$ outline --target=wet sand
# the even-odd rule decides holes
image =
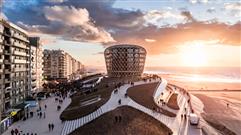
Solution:
[[[213,122],[220,124],[224,126],[238,135],[241,133],[241,92],[222,92],[224,93],[216,92],[201,92],[203,93],[197,92],[199,93],[192,92],[192,94],[193,94],[199,98],[204,104],[204,108],[206,119],[210,120]],[[229,104],[229,106],[226,105]]]

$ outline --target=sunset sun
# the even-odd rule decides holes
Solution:
[[[191,45],[186,45],[181,48],[181,61],[184,66],[190,66],[195,67],[206,66],[208,65],[208,61],[207,54],[205,52],[204,46],[202,44],[198,43],[195,43]]]

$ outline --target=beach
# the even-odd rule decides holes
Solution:
[[[196,96],[203,102],[204,106],[204,113],[202,114],[205,120],[210,122],[213,127],[220,130],[225,134],[229,134],[231,135],[233,133],[237,134],[237,135],[241,133],[241,84],[239,83],[235,83],[213,82],[195,82],[175,80],[174,79],[164,75],[163,77],[167,79],[169,83],[171,83],[177,85],[186,89],[190,91],[190,93]],[[214,91],[209,91],[212,90]]]

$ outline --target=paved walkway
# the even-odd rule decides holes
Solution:
[[[129,97],[124,97],[127,92],[128,88],[132,87],[129,83],[120,87],[117,93],[112,92],[111,96],[107,103],[106,103],[94,112],[84,117],[75,120],[67,121],[66,120],[63,124],[59,118],[62,111],[68,106],[71,101],[71,98],[66,98],[63,103],[61,111],[57,111],[56,107],[59,103],[55,102],[55,96],[42,101],[42,108],[44,108],[44,103],[48,106],[46,110],[46,118],[39,119],[36,115],[32,118],[30,118],[25,121],[20,121],[13,124],[3,135],[10,135],[10,130],[17,128],[24,133],[36,133],[39,135],[67,135],[72,132],[76,129],[84,125],[106,113],[117,108],[118,107],[126,105],[137,109],[151,116],[164,124],[173,131],[173,135],[190,135],[194,134],[197,135],[201,135],[202,133],[200,128],[196,126],[189,125],[188,116],[186,120],[184,120],[181,117],[182,114],[189,113],[190,109],[187,103],[187,99],[188,99],[187,95],[181,94],[180,89],[172,87],[174,88],[172,89],[178,92],[178,104],[180,109],[176,113],[176,117],[170,117],[147,108],[137,103]],[[197,98],[191,95],[193,109],[199,113],[203,112],[203,105],[201,101]],[[201,119],[201,127],[204,127],[207,131],[217,135],[217,132],[210,126]],[[48,123],[53,123],[55,126],[54,131],[48,132]],[[152,82],[145,82],[141,81],[139,82],[135,82],[135,86],[148,83],[153,83],[157,81],[152,80]],[[117,103],[120,98],[121,100],[121,104]]]
[[[5,135],[11,135],[11,130],[17,128],[20,130],[18,131],[23,131],[21,135],[24,133],[26,134],[27,133],[37,133],[37,135],[60,135],[63,127],[63,124],[59,118],[60,115],[63,110],[68,106],[71,101],[71,99],[66,97],[61,106],[63,108],[59,111],[57,111],[57,105],[60,103],[56,102],[55,101],[55,97],[51,97],[49,98],[41,101],[42,110],[46,112],[46,116],[45,120],[42,116],[41,120],[40,117],[39,119],[36,113],[34,113],[34,117],[32,118],[30,118],[25,121],[19,121],[13,124],[7,131],[2,134]],[[55,126],[53,131],[49,132],[48,125],[48,123],[53,123]],[[45,110],[44,107],[45,103],[47,105],[47,109]],[[36,111],[36,108],[35,109]]]
[[[180,110],[178,114],[177,112],[177,117],[171,117],[164,115],[160,113],[154,112],[154,111],[143,106],[137,103],[130,98],[129,97],[125,97],[125,95],[127,92],[128,88],[133,87],[129,84],[127,84],[120,87],[117,93],[112,92],[111,96],[107,103],[106,103],[102,106],[96,111],[86,116],[75,120],[67,121],[65,122],[64,127],[62,131],[61,135],[67,135],[72,132],[76,129],[102,115],[105,113],[115,109],[120,106],[127,105],[137,109],[151,116],[164,124],[173,131],[173,134],[175,135],[178,133],[180,125],[182,121],[181,118],[181,114],[183,113],[185,104],[185,100],[181,100],[178,102],[180,105]],[[151,82],[145,82],[141,81],[139,82],[135,82],[135,86],[138,85],[149,83]],[[121,99],[121,104],[118,103],[118,100]],[[157,81],[153,81],[151,83],[155,82]]]

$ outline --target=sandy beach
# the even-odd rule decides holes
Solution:
[[[167,76],[162,76],[167,79],[169,83],[175,84],[188,90],[202,90],[204,91],[189,91],[193,94],[199,98],[204,104],[204,112],[203,116],[207,117],[205,119],[217,124],[215,127],[221,129],[224,133],[225,134],[231,134],[232,132],[238,135],[241,133],[241,90],[241,83],[237,83],[209,82],[191,82],[179,81],[175,81],[171,78]],[[214,92],[206,91],[205,90],[226,90],[224,91],[218,91]],[[237,91],[227,91],[229,90],[239,90]],[[224,127],[228,130],[223,130],[225,129],[222,127]],[[222,126],[217,126],[217,125],[221,125]],[[226,105],[229,104],[229,106]]]
[[[193,94],[199,98],[204,104],[204,111],[205,111],[204,115],[206,118],[206,120],[209,120],[217,124],[225,126],[225,127],[233,132],[238,135],[241,133],[241,92],[205,92],[199,93],[201,92],[196,93],[194,92],[191,94]],[[226,105],[229,104],[228,106]]]

